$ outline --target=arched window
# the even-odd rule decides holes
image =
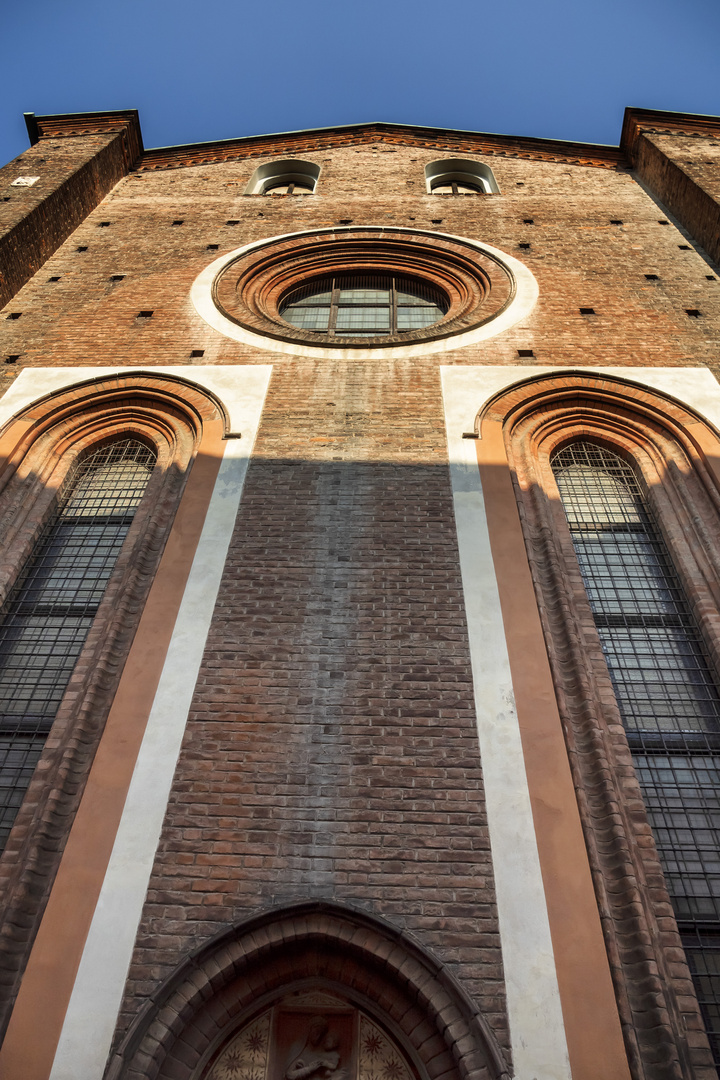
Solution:
[[[69,473],[58,497],[55,511],[44,526],[0,613],[0,850],[6,842],[56,714],[156,460],[155,452],[137,440],[126,439],[110,442],[79,460]]]
[[[470,194],[488,194],[499,193],[499,189],[491,168],[484,163],[468,159],[445,159],[432,162],[425,166],[426,186],[428,193],[457,195]]]
[[[288,159],[264,163],[254,171],[245,191],[246,195],[305,195],[314,193],[320,173],[320,167],[312,162],[295,159]]]
[[[701,633],[659,527],[634,469],[623,459],[597,443],[577,441],[551,454],[552,466],[628,740],[716,1063],[720,1065],[720,696]]]

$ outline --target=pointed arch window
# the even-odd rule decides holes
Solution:
[[[666,544],[634,469],[623,459],[600,445],[580,440],[554,453],[550,459],[635,765],[716,1063],[720,1065],[720,695],[704,642]]]
[[[4,847],[66,689],[156,461],[156,453],[138,440],[126,439],[107,444],[75,463],[61,489],[55,510],[43,528],[0,613],[0,850]]]

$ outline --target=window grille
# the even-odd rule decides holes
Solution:
[[[137,507],[143,495],[156,459],[155,453],[137,441],[127,440],[106,445],[74,465],[61,490],[55,512],[45,525],[0,614],[0,851],[4,847],[71,675],[90,628]]]
[[[554,454],[551,460],[589,600],[620,710],[698,996],[716,1065],[720,1065],[720,698],[703,639],[661,533],[631,466],[617,455],[593,443],[577,442]]]
[[[280,302],[281,317],[296,327],[327,336],[378,336],[408,332],[429,326],[441,319],[448,309],[447,297],[429,283],[413,279],[377,274],[355,275],[319,278],[294,290]]]

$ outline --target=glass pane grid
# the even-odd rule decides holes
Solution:
[[[447,301],[441,292],[427,283],[388,275],[370,275],[358,274],[322,278],[294,290],[281,302],[279,310],[281,317],[297,328],[340,336],[366,336],[405,333],[432,325],[441,319],[448,309]]]
[[[686,950],[716,1063],[720,1063],[720,699],[700,632],[663,539],[632,468],[622,459],[598,445],[576,442],[553,456],[552,463],[580,567],[623,720],[676,916],[686,924]]]
[[[86,638],[156,459],[152,451],[133,439],[107,445],[78,463],[69,475],[60,494],[56,512],[43,528],[32,553],[0,613],[0,844],[4,844]]]
[[[713,931],[703,927],[693,926],[681,927],[681,937],[694,983],[715,1063],[720,1065],[720,931]]]

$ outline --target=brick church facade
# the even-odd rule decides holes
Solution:
[[[627,109],[619,148],[378,123],[144,151],[136,112],[27,117],[31,148],[0,171],[0,554],[0,897],[0,1076],[8,1080],[712,1080],[720,1059],[720,119]]]

